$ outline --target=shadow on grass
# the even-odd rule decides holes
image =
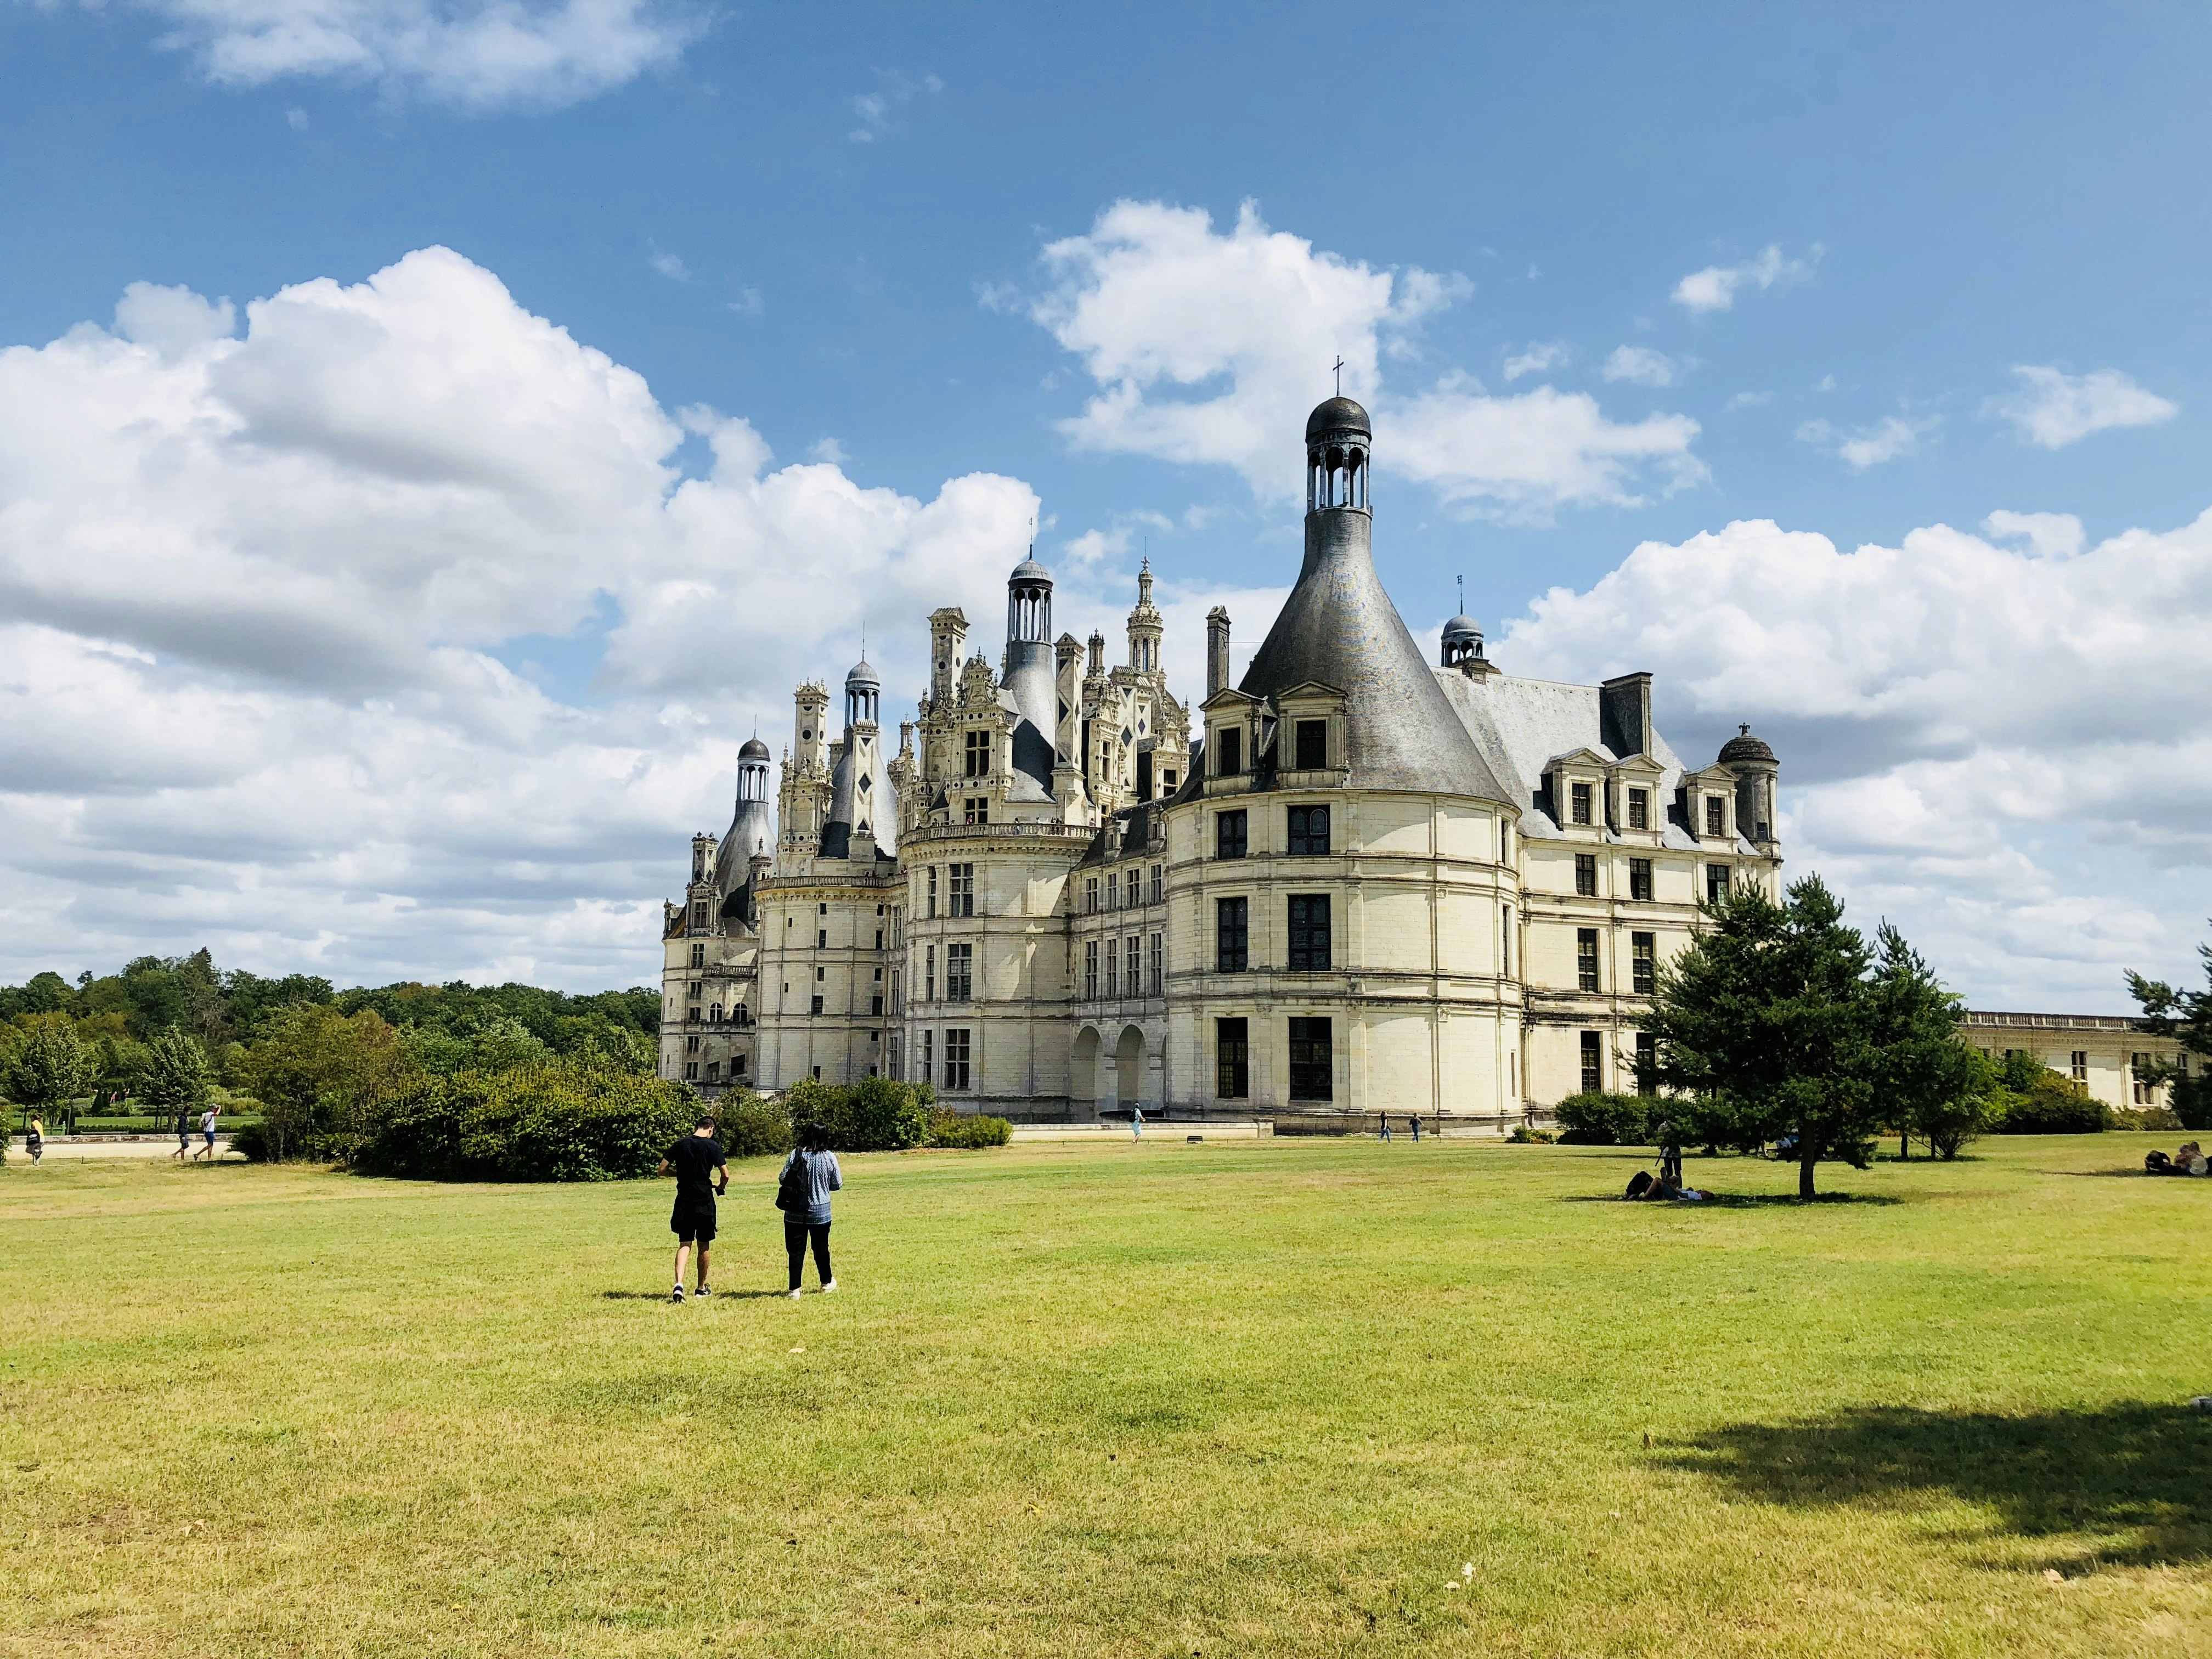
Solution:
[[[1668,1466],[1731,1484],[1747,1498],[1797,1506],[1851,1505],[1904,1510],[1947,1495],[1993,1510],[1992,1533],[2069,1541],[2063,1560],[2138,1565],[2189,1563],[2212,1557],[2212,1497],[2205,1492],[2205,1472],[2212,1464],[2212,1416],[2182,1407],[2124,1401],[2097,1409],[2021,1416],[1873,1406],[1782,1426],[1737,1424],[1686,1443],[1662,1461]]]
[[[1649,1206],[1692,1211],[1706,1209],[1784,1206],[1801,1209],[1806,1203],[1793,1194],[1715,1194],[1710,1200],[1697,1201],[1632,1200]],[[1811,1201],[1814,1206],[1843,1205],[1887,1206],[1907,1203],[1913,1200],[1891,1194],[1839,1193],[1818,1193]],[[1575,1204],[1631,1202],[1620,1194],[1566,1195],[1555,1201]]]
[[[730,1291],[714,1291],[704,1299],[710,1304],[719,1302],[781,1297],[785,1292],[763,1289],[748,1289]],[[603,1299],[622,1301],[670,1302],[671,1292],[617,1290],[607,1290],[600,1293]],[[701,1299],[694,1296],[687,1297],[690,1302]]]

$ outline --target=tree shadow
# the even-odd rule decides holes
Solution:
[[[714,1290],[705,1300],[711,1304],[726,1301],[781,1297],[787,1292],[762,1289],[741,1289],[730,1291]],[[668,1291],[653,1291],[609,1290],[599,1292],[603,1299],[619,1301],[632,1300],[652,1302],[669,1302],[672,1296]],[[696,1297],[687,1297],[687,1301],[698,1300]]]
[[[1781,1425],[1738,1424],[1677,1446],[1663,1464],[1731,1484],[1747,1498],[1803,1507],[1831,1504],[1907,1510],[1945,1494],[1993,1512],[1992,1534],[2068,1541],[2054,1565],[2184,1564],[2212,1556],[2212,1498],[2205,1490],[2205,1473],[2212,1465],[2212,1415],[2181,1406],[2124,1401],[2091,1410],[2019,1415],[1882,1407],[1857,1407],[1830,1418]]]
[[[1781,1206],[1803,1208],[1806,1203],[1793,1194],[1716,1194],[1708,1200],[1695,1201],[1629,1200],[1621,1194],[1565,1195],[1554,1201],[1573,1204],[1637,1202],[1649,1206],[1687,1211],[1727,1208]],[[1886,1206],[1907,1203],[1913,1200],[1891,1194],[1840,1193],[1819,1193],[1810,1202],[1815,1206],[1844,1205]]]

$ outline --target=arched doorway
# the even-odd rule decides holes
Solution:
[[[1126,1109],[1144,1100],[1147,1066],[1144,1034],[1139,1028],[1131,1025],[1125,1027],[1117,1042],[1115,1053],[1118,1103]]]
[[[1069,1088],[1072,1103],[1078,1109],[1088,1109],[1095,1114],[1098,1106],[1098,1072],[1103,1044],[1097,1030],[1087,1025],[1079,1031],[1073,1045],[1070,1061]]]

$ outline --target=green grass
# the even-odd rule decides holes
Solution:
[[[2212,1387],[2212,1182],[2099,1177],[2139,1164],[2146,1136],[1984,1142],[1972,1162],[1821,1170],[1853,1202],[1667,1206],[1608,1203],[1643,1155],[1613,1149],[1330,1142],[1179,1144],[850,1158],[836,1231],[839,1296],[665,1305],[667,1185],[458,1188],[267,1168],[84,1164],[0,1172],[0,1655],[1596,1655],[2212,1654],[2212,1419],[2185,1407]],[[755,1294],[782,1282],[770,1165],[752,1164],[724,1205],[719,1287]],[[1750,1200],[1788,1193],[1793,1168],[1692,1159],[1692,1177]]]

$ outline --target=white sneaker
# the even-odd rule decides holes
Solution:
[[[837,1282],[833,1279],[821,1285],[822,1293],[834,1293],[838,1288]]]
[[[800,1291],[793,1289],[787,1292],[788,1299],[799,1299],[801,1294]]]

